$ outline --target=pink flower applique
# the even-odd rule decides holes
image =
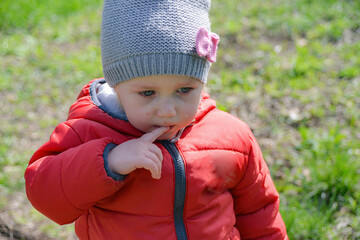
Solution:
[[[206,57],[207,60],[211,62],[215,62],[216,60],[217,46],[220,39],[220,37],[215,33],[209,32],[205,27],[201,27],[198,31],[196,38],[196,50],[198,55],[202,57]]]

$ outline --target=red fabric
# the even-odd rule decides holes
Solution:
[[[176,239],[175,227],[173,217],[174,187],[174,166],[170,155],[161,144],[157,143],[164,155],[161,180],[152,179],[148,171],[139,169],[129,174],[124,181],[116,181],[107,176],[104,166],[103,152],[107,144],[112,143],[118,144],[143,134],[126,122],[113,118],[96,106],[91,100],[89,93],[90,82],[81,92],[76,103],[72,105],[67,121],[58,125],[52,134],[49,141],[39,148],[32,157],[25,173],[27,195],[34,207],[58,224],[66,224],[76,221],[75,230],[80,239]],[[186,175],[186,195],[184,211],[184,221],[189,239],[287,239],[285,226],[279,212],[279,198],[260,150],[248,126],[237,118],[215,108],[215,102],[204,93],[196,118],[195,124],[186,129],[176,144],[184,160]]]

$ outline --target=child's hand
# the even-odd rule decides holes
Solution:
[[[153,178],[156,179],[160,179],[161,175],[162,162],[163,158],[160,148],[153,144],[154,141],[165,132],[169,129],[166,127],[159,127],[137,139],[130,140],[119,145],[114,148],[109,152],[108,159],[108,163],[111,171],[120,174],[125,175],[133,171],[138,168],[144,168],[150,171]]]

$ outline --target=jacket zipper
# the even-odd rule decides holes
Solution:
[[[187,235],[183,217],[185,201],[186,187],[185,165],[180,153],[175,144],[168,141],[161,141],[162,145],[165,147],[172,157],[174,165],[175,173],[175,183],[174,206],[174,218],[176,234],[178,240],[187,240]]]

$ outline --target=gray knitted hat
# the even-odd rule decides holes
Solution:
[[[196,78],[205,83],[211,63],[215,61],[218,36],[210,31],[210,24],[208,14],[210,7],[210,0],[105,0],[103,9],[101,43],[103,71],[106,82],[112,87],[119,83],[133,78],[154,75],[170,74],[177,75],[186,75]]]

